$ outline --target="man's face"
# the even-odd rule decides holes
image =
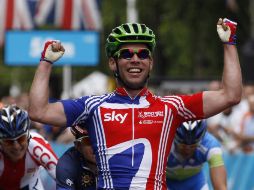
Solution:
[[[178,152],[186,158],[188,158],[192,157],[198,145],[198,144],[187,145],[185,144],[176,144],[176,148]]]
[[[0,144],[4,153],[11,161],[16,162],[23,158],[26,152],[28,145],[28,133],[26,133],[21,135],[16,138],[12,139],[2,139],[0,140]]]
[[[124,83],[125,84],[133,89],[138,89],[142,88],[146,85],[146,81],[150,71],[152,70],[153,62],[152,56],[150,51],[148,50],[146,45],[142,44],[128,44],[121,46],[121,47],[117,57],[117,62],[119,63],[116,63],[114,59],[111,58],[110,64],[110,68],[113,72],[117,70],[117,65],[115,64],[118,64],[119,74]]]
[[[95,164],[96,164],[95,156],[93,152],[92,147],[89,140],[89,137],[84,137],[80,139],[81,140],[76,141],[76,146],[79,151],[86,159],[87,160]]]

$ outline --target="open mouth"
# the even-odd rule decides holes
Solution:
[[[141,73],[142,71],[142,69],[138,68],[129,68],[128,71],[130,73]]]

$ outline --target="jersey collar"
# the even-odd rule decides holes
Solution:
[[[125,88],[121,87],[117,87],[115,91],[118,95],[125,96],[129,96]],[[147,96],[152,93],[146,88],[143,88],[136,96],[136,97],[140,96],[138,97],[143,96]]]

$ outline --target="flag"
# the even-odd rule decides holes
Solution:
[[[69,30],[79,30],[83,29],[88,30],[101,30],[101,18],[100,14],[99,7],[100,0],[0,0],[0,46],[2,46],[4,42],[5,31],[8,30],[18,29],[21,30],[29,30],[33,29],[38,26],[42,26],[46,24],[50,24],[54,25],[60,29]]]
[[[35,17],[35,21],[38,26],[45,24],[47,19],[48,19],[50,14],[52,14],[52,10],[54,13],[54,25],[61,29],[68,30],[78,30],[82,29],[93,30],[101,30],[101,20],[99,8],[97,0],[39,0],[37,10]]]
[[[53,12],[54,14],[55,2],[54,0],[38,0],[36,6],[35,14],[34,17],[34,21],[37,26],[45,25],[47,23],[51,23],[50,21],[54,20],[52,18],[51,20],[52,14]]]
[[[32,16],[31,16],[27,0],[1,0],[0,2],[0,6],[2,9],[0,12],[0,45],[3,45],[4,39],[4,35],[6,30],[16,29],[27,30],[33,29],[34,26]]]

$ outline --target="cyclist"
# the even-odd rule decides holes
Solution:
[[[10,105],[8,106],[4,106],[0,111],[0,190],[15,190],[19,189],[24,190],[33,190],[37,189],[44,190],[39,174],[40,174],[40,166],[43,166],[47,171],[51,177],[55,179],[55,171],[57,160],[58,159],[56,155],[53,151],[49,143],[40,135],[34,132],[29,132],[31,122],[26,111],[14,105]]]
[[[59,159],[56,169],[56,180],[57,190],[96,190],[96,164],[95,159],[89,139],[87,131],[83,129],[77,125],[71,126],[71,131],[76,139],[74,142],[74,147],[69,148]]]
[[[198,121],[193,121],[185,122],[177,129],[173,144],[171,150],[167,165],[167,185],[169,190],[208,190],[208,184],[205,175],[202,170],[204,163],[208,163],[209,167],[211,180],[213,189],[227,190],[227,176],[222,155],[222,150],[220,144],[216,138],[206,131],[207,126],[205,121]]]
[[[176,129],[184,121],[209,117],[220,112],[230,106],[240,102],[242,89],[242,79],[237,50],[235,44],[235,37],[236,23],[225,19],[218,19],[217,28],[219,36],[224,43],[224,67],[222,85],[221,90],[200,92],[190,95],[184,95],[160,97],[153,94],[148,90],[147,85],[149,74],[154,64],[152,56],[155,46],[155,36],[152,30],[143,24],[135,23],[127,23],[114,28],[107,38],[106,48],[110,69],[115,75],[117,87],[114,92],[98,96],[86,96],[71,100],[64,100],[54,103],[48,103],[48,83],[53,64],[63,55],[65,50],[61,43],[53,40],[45,43],[40,63],[37,69],[30,91],[29,112],[32,119],[55,126],[69,126],[82,122],[86,124],[98,168],[98,189],[166,189],[166,178],[165,173],[167,160]]]

